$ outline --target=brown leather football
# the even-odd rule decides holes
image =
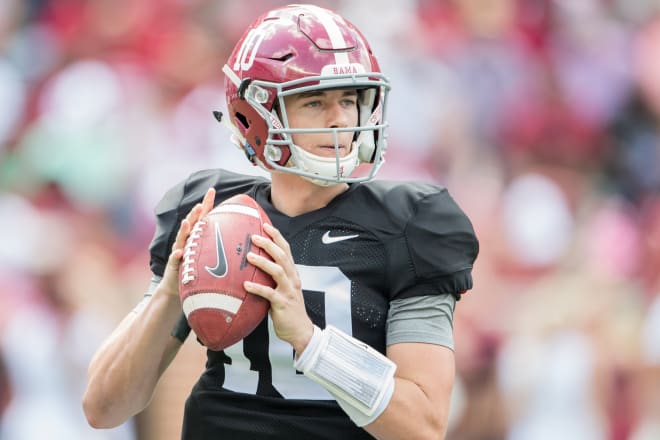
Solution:
[[[211,350],[221,350],[232,345],[247,336],[266,316],[270,306],[268,301],[243,289],[243,282],[247,280],[274,287],[275,283],[271,276],[248,262],[245,256],[251,251],[270,259],[269,255],[260,248],[252,245],[251,236],[255,234],[266,236],[262,225],[270,219],[254,199],[247,195],[241,194],[225,200],[195,224],[186,243],[179,271],[179,293],[183,309],[190,326],[202,343]]]

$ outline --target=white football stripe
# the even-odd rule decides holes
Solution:
[[[305,7],[315,14],[325,28],[333,48],[337,48],[338,47],[343,49],[346,47],[346,43],[338,26],[331,15],[330,15],[323,9],[319,7],[311,5],[305,5]],[[335,62],[339,65],[346,65],[350,63],[347,52],[337,52],[335,55]]]
[[[214,213],[235,213],[247,215],[257,218],[260,218],[259,211],[255,208],[250,207],[243,205],[238,205],[228,204],[226,205],[219,205],[211,211]]]
[[[184,299],[182,307],[186,317],[192,312],[199,309],[218,309],[227,311],[235,314],[242,304],[242,300],[226,294],[218,293],[196,293],[198,294],[193,294]]]

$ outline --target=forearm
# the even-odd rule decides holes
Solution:
[[[385,411],[372,423],[363,428],[379,440],[418,440],[427,439],[440,440],[445,438],[447,428],[448,410],[448,404],[436,406],[417,384],[405,379],[395,378],[395,390]]]
[[[428,343],[401,343],[388,346],[387,357],[360,341],[331,326],[327,326],[323,331],[314,326],[312,336],[298,347],[293,367],[325,388],[334,396],[340,406],[357,426],[362,427],[379,440],[416,439],[443,439],[446,433],[449,404],[454,377],[454,362],[453,351],[446,347]]]
[[[389,440],[404,439],[409,440],[424,439],[443,440],[446,434],[451,396],[455,373],[454,352],[444,347],[427,344],[400,344],[388,347],[388,355],[398,366],[395,381],[394,393],[384,412],[372,423],[364,428],[379,440]]]
[[[177,297],[164,294],[157,287],[152,298],[142,310],[127,317],[97,352],[89,367],[87,389],[83,398],[83,406],[89,423],[94,427],[105,428],[117,426],[143,409],[149,403],[160,376],[178,350],[181,343],[170,335],[171,331],[180,315],[181,311],[180,303]]]

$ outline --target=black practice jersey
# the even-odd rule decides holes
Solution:
[[[375,181],[353,185],[322,209],[291,218],[276,210],[270,202],[270,182],[262,178],[237,174],[222,170],[209,170],[196,173],[169,191],[156,208],[157,229],[151,245],[151,269],[155,275],[162,275],[180,223],[194,205],[200,201],[209,187],[216,188],[216,204],[236,194],[245,193],[255,198],[290,244],[301,280],[307,311],[313,322],[321,328],[331,324],[384,353],[388,310],[391,300],[430,295],[459,295],[472,287],[471,269],[478,252],[478,244],[471,223],[444,188],[429,184]],[[354,439],[371,438],[365,431],[355,426],[323,388],[299,373],[292,366],[294,353],[291,346],[275,337],[271,323],[268,317],[244,340],[221,352],[208,351],[206,370],[194,388],[186,404],[183,439],[217,438],[240,439]],[[183,339],[189,331],[184,317],[174,335]]]

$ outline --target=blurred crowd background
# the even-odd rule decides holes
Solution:
[[[329,0],[316,3],[339,11],[364,30],[393,86],[388,119],[391,124],[387,162],[378,178],[423,180],[446,185],[473,221],[482,247],[474,272],[475,286],[457,305],[455,326],[457,373],[448,440],[658,440],[660,432],[660,0]],[[148,246],[154,232],[153,208],[165,190],[194,170],[218,166],[260,175],[228,141],[229,133],[212,118],[211,110],[224,109],[222,66],[245,27],[261,12],[289,2],[233,0],[0,0],[0,440],[68,439],[178,440],[184,399],[204,364],[204,350],[191,337],[163,378],[149,409],[117,429],[97,431],[87,427],[80,404],[89,360],[101,341],[139,300],[149,283]]]

